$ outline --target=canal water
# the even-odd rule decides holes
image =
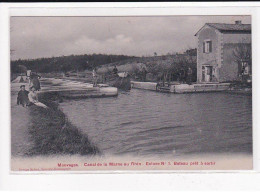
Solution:
[[[228,154],[243,153],[252,154],[252,97],[244,95],[237,95],[225,93],[207,93],[185,94],[168,94],[134,89],[129,92],[120,92],[118,97],[104,98],[95,98],[69,101],[59,104],[71,122],[82,130],[83,133],[87,134],[92,143],[96,145],[104,155],[126,155],[142,156],[146,157],[153,156],[159,157],[164,156],[182,156],[192,154]]]

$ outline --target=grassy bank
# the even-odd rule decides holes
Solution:
[[[31,149],[27,153],[27,155],[40,155],[63,154],[71,154],[90,155],[94,155],[100,152],[99,151],[98,148],[91,144],[87,136],[80,132],[78,128],[70,123],[63,112],[58,108],[58,103],[54,101],[53,96],[47,96],[45,95],[41,97],[40,101],[46,104],[50,108],[46,109],[32,105],[30,108],[31,123],[29,127],[29,134],[33,145]]]

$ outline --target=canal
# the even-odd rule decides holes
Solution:
[[[90,140],[97,146],[104,155],[130,155],[147,157],[176,156],[182,156],[192,154],[212,154],[217,153],[221,154],[252,153],[252,96],[238,95],[223,93],[170,94],[134,89],[129,92],[120,92],[118,97],[104,98],[97,98],[67,101],[60,104],[60,106],[68,117],[70,121],[88,135]]]

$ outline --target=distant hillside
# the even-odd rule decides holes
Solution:
[[[97,67],[98,74],[108,74],[112,72],[115,65],[120,72],[128,72],[133,79],[137,79],[142,76],[142,71],[144,67],[147,72],[148,80],[152,81],[156,81],[164,79],[168,79],[173,81],[178,80],[180,76],[180,72],[187,72],[189,66],[193,71],[193,80],[196,81],[196,61],[196,57],[197,49],[188,49],[185,53],[181,54],[170,54],[162,56],[144,57],[139,57],[120,55],[106,55],[102,54],[84,55],[75,55],[56,57],[48,58],[44,58],[29,60],[17,60],[11,62],[11,73],[14,74],[25,73],[26,69],[29,69],[41,73],[51,73],[50,77],[51,76],[55,76],[55,72],[59,74],[69,72],[82,72],[84,78],[86,76],[86,72],[92,71],[93,67]]]
[[[32,59],[24,60],[19,60],[11,61],[11,73],[25,73],[26,69],[30,69],[30,70],[42,73],[57,72],[80,71],[86,70],[90,70],[95,66],[97,67],[101,65],[113,62],[116,62],[128,59],[133,59],[137,58],[133,56],[117,55],[94,54],[90,55],[74,55],[57,57],[47,58]]]
[[[97,70],[101,73],[104,73],[109,70],[111,72],[115,65],[118,69],[120,71],[131,71],[137,68],[143,67],[144,66],[147,68],[154,66],[162,65],[161,70],[165,69],[166,66],[168,67],[166,69],[175,67],[186,68],[187,63],[188,64],[192,64],[196,66],[197,49],[187,49],[184,53],[180,54],[176,53],[177,54],[170,54],[159,56],[139,57],[134,57],[119,61],[116,61],[99,66],[99,70]]]

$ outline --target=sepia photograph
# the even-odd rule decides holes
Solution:
[[[143,171],[216,170],[253,170],[252,87],[252,28],[250,15],[171,15],[167,16],[83,16],[10,16],[10,65],[11,149],[11,172],[33,172],[80,171],[84,172]]]

